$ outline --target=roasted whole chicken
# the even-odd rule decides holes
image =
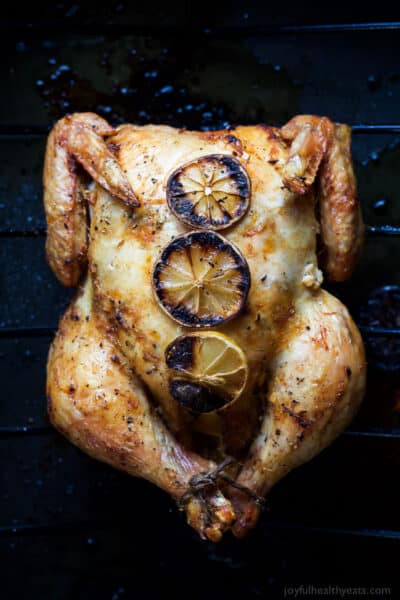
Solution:
[[[217,542],[228,529],[241,538],[256,524],[267,492],[290,471],[315,456],[346,428],[358,409],[364,393],[366,364],[361,336],[343,304],[321,288],[323,277],[339,282],[350,277],[362,247],[363,227],[350,151],[350,128],[318,116],[297,116],[280,129],[263,125],[238,127],[216,132],[195,132],[158,125],[113,127],[94,113],[68,115],[56,124],[49,136],[44,167],[44,199],[48,229],[46,253],[51,267],[63,285],[79,287],[75,298],[63,317],[49,354],[47,387],[49,416],[56,428],[88,454],[130,474],[148,479],[169,493],[186,513],[188,522],[204,538]]]

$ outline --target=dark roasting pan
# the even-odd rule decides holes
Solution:
[[[390,13],[320,17],[303,6],[274,18],[267,3],[206,3],[196,8],[184,1],[177,7],[114,2],[106,8],[94,3],[63,2],[6,7],[1,21],[0,204],[1,301],[0,324],[0,370],[2,389],[0,408],[0,561],[2,598],[123,600],[134,598],[287,598],[296,589],[322,585],[364,587],[373,598],[370,586],[390,587],[395,598],[400,538],[398,469],[400,458],[400,268],[400,202],[400,22]],[[46,354],[58,320],[71,295],[56,282],[44,259],[45,224],[41,200],[41,173],[46,135],[52,123],[67,111],[93,109],[115,124],[126,120],[138,123],[159,122],[194,128],[214,128],[236,123],[264,122],[279,125],[296,113],[325,114],[354,126],[353,147],[365,220],[369,226],[364,256],[353,280],[332,290],[349,306],[365,337],[369,361],[368,397],[361,412],[349,430],[319,457],[290,475],[270,495],[264,515],[256,531],[245,541],[226,540],[217,546],[200,541],[186,525],[167,496],[145,482],[133,479],[86,457],[50,428],[46,419],[44,391]]]

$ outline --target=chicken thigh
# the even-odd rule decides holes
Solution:
[[[240,538],[256,524],[266,493],[290,470],[311,459],[344,430],[358,409],[365,389],[365,355],[360,335],[345,306],[321,288],[323,276],[339,282],[351,276],[362,246],[363,228],[350,152],[350,129],[324,117],[297,116],[281,129],[260,125],[213,132],[194,132],[163,126],[111,126],[92,112],[69,115],[57,123],[49,136],[44,169],[44,200],[48,225],[47,252],[50,265],[62,284],[80,288],[62,320],[49,354],[47,388],[50,420],[65,436],[89,454],[131,474],[146,478],[170,493],[201,537],[217,542],[228,528]]]

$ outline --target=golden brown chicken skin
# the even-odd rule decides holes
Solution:
[[[47,387],[51,422],[74,443],[94,457],[155,483],[174,497],[187,514],[188,521],[203,537],[217,542],[228,528],[240,538],[255,525],[266,493],[290,470],[311,459],[344,430],[358,409],[365,389],[365,355],[360,335],[344,305],[321,288],[323,276],[340,282],[351,275],[362,247],[363,227],[350,154],[350,129],[323,117],[297,116],[281,129],[261,125],[214,132],[193,132],[169,127],[124,125],[114,129],[94,114],[74,114],[58,122],[49,137],[44,172],[45,205],[48,224],[47,251],[50,265],[62,284],[75,286],[81,281],[77,296],[63,318],[49,355]],[[318,263],[317,236],[323,249]]]

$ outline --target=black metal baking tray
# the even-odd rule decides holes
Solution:
[[[400,22],[382,7],[381,12],[323,16],[302,7],[285,11],[285,17],[272,16],[267,3],[243,2],[144,6],[116,3],[104,8],[94,3],[38,3],[23,9],[19,3],[4,9],[1,23],[0,172],[0,370],[2,386],[0,409],[0,561],[2,598],[123,600],[134,598],[278,598],[288,596],[290,586],[387,586],[395,593],[400,538],[398,469],[400,457],[399,307],[400,205],[398,195],[400,180]],[[192,128],[214,128],[236,123],[264,122],[279,125],[296,113],[325,114],[354,126],[353,149],[365,219],[370,227],[361,265],[351,282],[334,287],[363,329],[370,363],[367,401],[352,427],[316,459],[290,475],[272,492],[258,528],[243,542],[228,538],[217,546],[198,540],[166,495],[145,482],[130,478],[86,457],[50,428],[45,415],[45,357],[58,320],[71,295],[56,282],[44,259],[45,222],[41,200],[41,173],[46,135],[53,122],[68,111],[93,109],[113,122],[160,122]]]

